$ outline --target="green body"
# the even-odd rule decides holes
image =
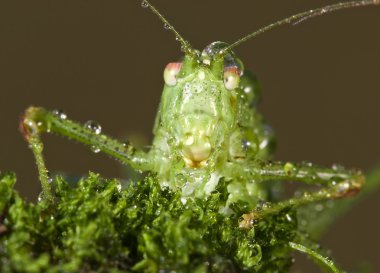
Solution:
[[[271,273],[288,271],[292,263],[291,250],[301,251],[307,254],[330,272],[337,273],[341,272],[332,261],[315,250],[316,245],[308,239],[308,231],[316,235],[331,218],[321,218],[308,225],[299,227],[297,223],[297,211],[306,218],[314,211],[314,204],[356,195],[366,181],[360,171],[315,166],[310,163],[270,162],[275,145],[273,133],[255,107],[260,99],[260,86],[255,76],[244,70],[243,64],[230,49],[248,39],[280,25],[293,23],[328,12],[350,7],[378,4],[380,2],[368,0],[334,4],[326,7],[297,14],[263,28],[230,45],[219,42],[212,43],[201,53],[190,46],[147,0],[141,4],[156,13],[182,44],[185,55],[182,63],[170,63],[164,71],[165,84],[154,128],[154,142],[148,152],[134,148],[130,142],[123,143],[101,133],[101,127],[92,121],[82,125],[67,118],[60,110],[51,112],[39,107],[29,107],[21,119],[20,128],[35,156],[43,191],[38,206],[26,205],[10,188],[14,182],[14,177],[7,175],[0,177],[0,206],[5,224],[0,223],[0,235],[4,232],[6,239],[0,240],[0,252],[5,258],[0,260],[5,272],[36,272],[41,269],[49,272],[85,272],[184,272],[215,273],[250,272]],[[52,132],[89,146],[94,152],[103,152],[138,171],[147,172],[147,178],[142,182],[131,183],[128,188],[121,190],[117,181],[105,181],[95,176],[81,181],[76,189],[69,188],[63,179],[52,179],[46,168],[42,152],[41,134]],[[283,181],[295,181],[315,186],[319,189],[280,201],[273,193],[276,186]],[[336,215],[332,208],[330,215]]]
[[[313,203],[350,196],[359,191],[365,180],[360,172],[342,169],[318,167],[308,163],[268,162],[274,147],[273,134],[255,107],[260,97],[259,84],[253,75],[243,70],[241,61],[231,51],[221,57],[216,53],[226,45],[217,41],[207,47],[202,55],[195,51],[186,54],[180,70],[176,75],[175,82],[172,77],[165,86],[154,129],[155,136],[152,148],[147,152],[136,149],[129,143],[122,143],[101,133],[100,126],[93,122],[88,122],[84,126],[68,119],[59,111],[50,112],[42,108],[29,107],[21,121],[20,127],[35,156],[43,191],[42,198],[53,206],[61,194],[54,189],[42,155],[43,146],[39,135],[44,132],[53,132],[89,145],[94,152],[101,151],[140,171],[149,171],[153,174],[147,178],[147,185],[136,184],[135,195],[127,207],[142,207],[139,220],[142,225],[134,226],[128,217],[123,220],[134,228],[130,240],[138,241],[137,246],[126,241],[126,246],[139,253],[130,264],[136,271],[155,272],[157,268],[163,267],[167,270],[179,268],[184,272],[200,267],[199,272],[277,272],[286,272],[291,265],[290,250],[295,249],[306,253],[325,265],[332,273],[340,272],[335,265],[318,253],[309,248],[315,245],[308,241],[306,235],[298,230],[295,208]],[[277,181],[291,180],[321,186],[319,190],[279,202],[274,196],[273,183]],[[181,254],[188,258],[181,260],[172,257],[164,263],[160,260],[167,256],[158,249],[167,249],[167,244],[173,240],[171,234],[163,235],[167,219],[168,225],[174,228],[178,222],[185,221],[187,233],[200,235],[188,239],[181,229],[177,230],[177,243],[187,245]],[[221,269],[201,265],[202,261],[214,261],[214,259],[223,264]],[[163,199],[151,194],[153,189],[168,197],[170,201],[160,205]],[[147,203],[158,204],[149,214],[141,204]],[[232,77],[234,85],[226,84],[226,75]],[[148,226],[150,231],[139,233],[144,226]],[[190,257],[195,256],[201,258],[194,263]],[[75,204],[89,201],[72,200]],[[143,197],[137,205],[134,199]],[[53,217],[58,212],[53,208]],[[153,250],[161,254],[153,255]],[[65,206],[72,206],[69,201]]]
[[[242,176],[236,177],[231,173],[229,165],[239,164],[244,165],[257,159],[268,159],[273,149],[273,136],[269,126],[265,124],[262,117],[252,105],[257,103],[260,93],[260,87],[255,76],[246,71],[242,76],[239,87],[233,90],[228,90],[224,87],[222,68],[215,72],[217,65],[225,65],[222,63],[215,65],[213,59],[209,65],[201,61],[199,55],[186,56],[175,86],[165,84],[159,110],[155,121],[153,147],[149,154],[152,161],[156,163],[154,167],[163,186],[169,186],[170,188],[182,190],[184,196],[202,196],[207,195],[215,189],[219,180],[222,176],[230,182],[231,192],[239,188],[240,196],[251,201],[264,194],[258,188],[254,181]],[[212,51],[223,43],[216,42],[207,47],[205,51]],[[239,62],[231,53],[226,59]],[[202,54],[203,59],[213,57]]]

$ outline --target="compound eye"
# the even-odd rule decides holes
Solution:
[[[240,70],[236,67],[226,67],[224,70],[224,84],[226,89],[228,90],[232,90],[238,87],[240,82],[240,74],[241,74]]]
[[[182,66],[182,62],[174,62],[167,64],[167,65],[164,71],[164,79],[165,83],[169,86],[175,86],[177,83],[177,79],[176,77],[180,71]]]

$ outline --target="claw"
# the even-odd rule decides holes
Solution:
[[[337,198],[352,197],[359,193],[363,186],[365,182],[365,177],[359,172],[355,178],[351,180],[345,181],[338,183],[335,187],[336,191],[334,195],[335,198]]]
[[[29,140],[31,136],[35,135],[38,131],[38,127],[36,123],[32,120],[26,117],[27,115],[26,111],[25,113],[24,113],[20,116],[19,123],[19,129],[23,136],[27,141]]]
[[[39,116],[43,110],[43,109],[39,107],[34,107],[32,106],[25,110],[25,112],[20,116],[19,123],[19,129],[22,134],[27,141],[33,136],[43,131],[46,131],[47,127],[45,123],[45,122],[39,120]]]

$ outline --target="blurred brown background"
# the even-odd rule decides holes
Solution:
[[[30,200],[34,200],[40,188],[32,155],[18,131],[18,117],[23,110],[30,105],[64,109],[70,118],[81,121],[93,119],[101,123],[105,133],[121,138],[126,135],[139,134],[151,139],[151,129],[163,86],[162,73],[165,64],[180,57],[179,46],[170,32],[165,30],[159,20],[147,10],[141,8],[139,0],[109,1],[93,1],[74,0],[56,1],[2,0],[0,4],[0,171],[13,170],[18,174],[17,189]],[[261,36],[240,46],[236,51],[247,67],[258,75],[263,86],[263,101],[260,108],[276,131],[278,138],[277,159],[298,161],[307,160],[323,165],[341,163],[348,167],[356,167],[366,171],[380,164],[380,105],[380,7],[367,7],[342,11],[310,20],[295,27],[286,26]],[[199,49],[216,40],[231,42],[262,26],[294,13],[333,3],[332,1],[278,0],[253,1],[195,0],[160,1],[156,0],[155,4],[190,42]],[[361,260],[373,263],[374,272],[380,272],[380,222],[379,217],[380,191],[336,223],[323,240],[323,245],[333,250],[333,257],[352,272]],[[119,164],[103,155],[95,155],[83,146],[54,136],[46,136],[45,154],[50,170],[80,175],[92,170],[108,177],[120,177],[122,172]],[[309,262],[302,260],[297,267],[307,266],[304,272],[320,272]]]

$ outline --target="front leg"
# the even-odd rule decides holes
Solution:
[[[360,171],[356,171],[346,170],[342,168],[325,168],[314,166],[308,163],[295,164],[295,163],[270,162],[254,161],[246,167],[235,166],[230,168],[231,172],[240,172],[245,177],[250,180],[257,181],[257,183],[263,183],[274,180],[283,181],[292,181],[301,182],[312,185],[322,186],[322,188],[314,192],[305,192],[302,196],[293,198],[266,206],[260,210],[256,210],[243,216],[240,226],[244,228],[249,228],[259,219],[266,215],[279,212],[285,208],[293,206],[295,207],[329,199],[337,199],[352,196],[359,192],[365,182],[365,178]]]
[[[50,179],[42,155],[43,145],[39,136],[43,133],[54,133],[75,140],[88,146],[94,150],[103,152],[120,161],[124,164],[128,165],[137,170],[144,171],[151,170],[154,163],[150,161],[147,153],[136,149],[128,142],[123,143],[109,137],[101,133],[99,128],[94,124],[89,123],[84,126],[76,122],[66,119],[66,116],[57,111],[51,112],[39,107],[29,107],[25,112],[20,121],[20,128],[27,141],[28,141],[36,159],[40,179],[44,193],[48,199],[52,199],[51,188],[49,182]]]

